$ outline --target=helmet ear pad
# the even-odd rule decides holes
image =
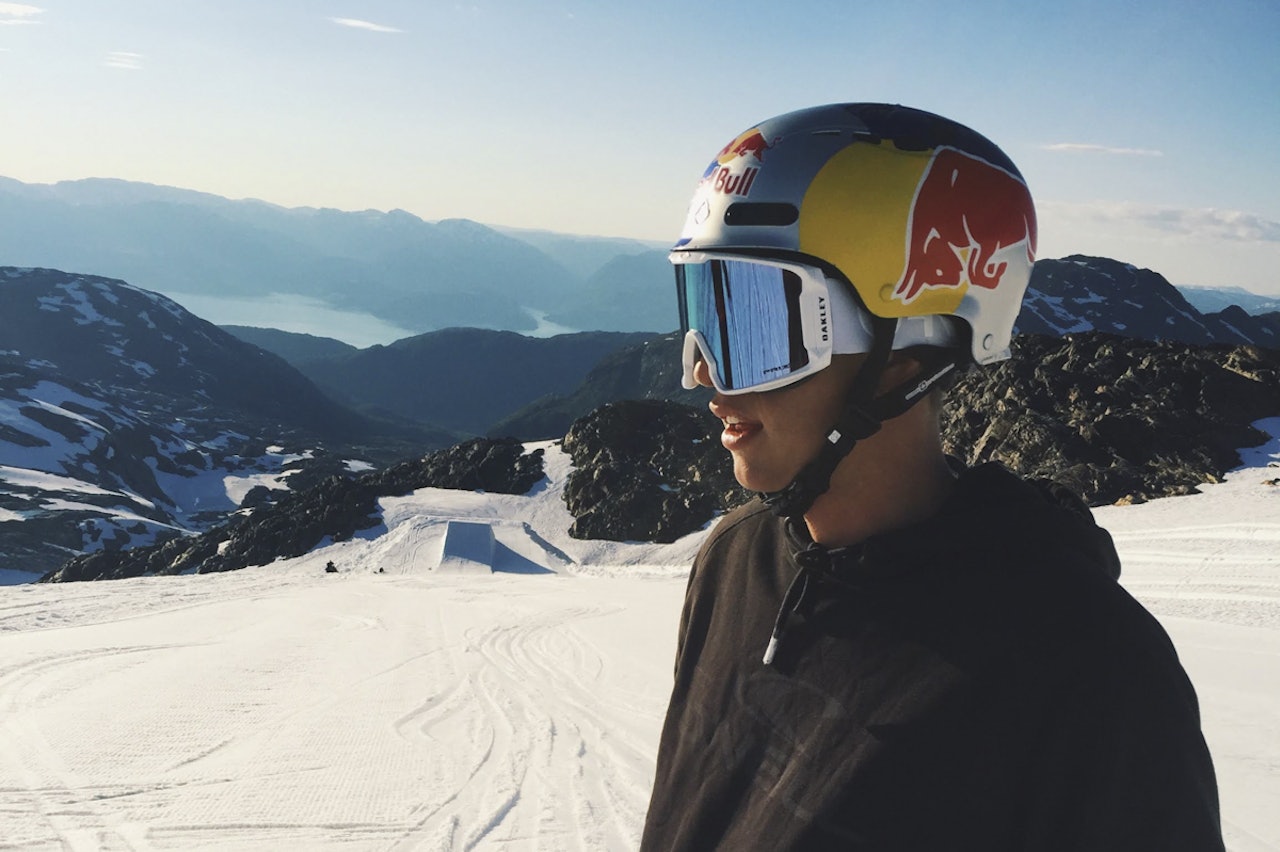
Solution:
[[[832,306],[833,354],[858,354],[868,352],[872,349],[875,331],[873,317],[862,305],[849,282],[835,280],[828,278],[828,290]],[[964,339],[961,323],[950,317],[935,314],[900,318],[897,323],[892,349],[897,350],[920,346],[956,348]]]

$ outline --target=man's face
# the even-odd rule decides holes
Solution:
[[[723,421],[722,444],[733,454],[735,479],[746,489],[759,492],[776,491],[786,487],[805,464],[817,455],[843,408],[848,388],[866,355],[838,355],[833,357],[831,365],[807,380],[773,391],[732,395],[715,394],[709,406],[712,414]],[[699,383],[710,387],[706,364],[700,362],[694,373]]]

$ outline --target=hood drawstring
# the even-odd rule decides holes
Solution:
[[[804,602],[812,574],[820,574],[829,570],[831,564],[829,555],[825,548],[812,542],[808,547],[796,553],[795,557],[799,570],[789,585],[780,607],[770,639],[762,660],[765,666],[771,665],[792,615],[799,611]]]

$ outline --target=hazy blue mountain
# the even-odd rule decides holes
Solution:
[[[583,279],[528,243],[465,219],[428,223],[406,212],[352,212],[307,208],[290,209],[252,200],[233,201],[208,194],[123,181],[94,179],[38,186],[0,178],[0,264],[71,269],[128,280],[135,285],[161,293],[248,297],[279,293],[304,295],[341,309],[359,309],[402,327],[422,331],[460,325],[500,329],[533,330],[537,324],[527,309],[547,311],[583,287]]]
[[[313,361],[341,358],[358,351],[357,347],[332,338],[279,330],[274,328],[230,325],[222,325],[221,328],[240,339],[279,356],[294,366]]]
[[[1203,313],[1215,313],[1226,309],[1234,305],[1255,316],[1280,311],[1280,298],[1259,295],[1240,287],[1216,287],[1185,285],[1179,285],[1178,289],[1191,304]]]
[[[551,231],[494,226],[497,231],[527,243],[540,250],[582,279],[589,279],[614,258],[657,251],[666,252],[673,241],[648,241],[620,238],[563,234]]]
[[[671,332],[680,326],[672,268],[667,258],[667,250],[617,256],[607,263],[589,278],[582,293],[547,316],[550,321],[572,328],[600,327],[624,331]]]
[[[607,355],[653,337],[646,333],[584,332],[537,339],[512,332],[453,327],[401,340],[387,346],[373,346],[335,358],[297,363],[300,370],[334,398],[363,411],[411,419],[475,435],[484,434],[496,422],[542,396],[568,393]]]

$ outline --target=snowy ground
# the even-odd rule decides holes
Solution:
[[[622,850],[636,847],[651,782],[655,747],[667,695],[685,569],[702,534],[668,547],[572,541],[559,490],[568,462],[554,449],[548,455],[551,481],[526,498],[427,490],[383,503],[386,528],[366,539],[325,547],[301,559],[228,574],[56,586],[0,586],[0,850],[252,849],[361,850],[440,849]],[[1167,626],[1200,693],[1206,733],[1217,763],[1230,850],[1280,850],[1280,523],[1280,474],[1280,438],[1249,457],[1249,466],[1198,495],[1098,511],[1115,537],[1126,567],[1123,581]],[[449,520],[491,523],[493,572],[437,569]],[[1266,423],[1280,437],[1280,419]]]

